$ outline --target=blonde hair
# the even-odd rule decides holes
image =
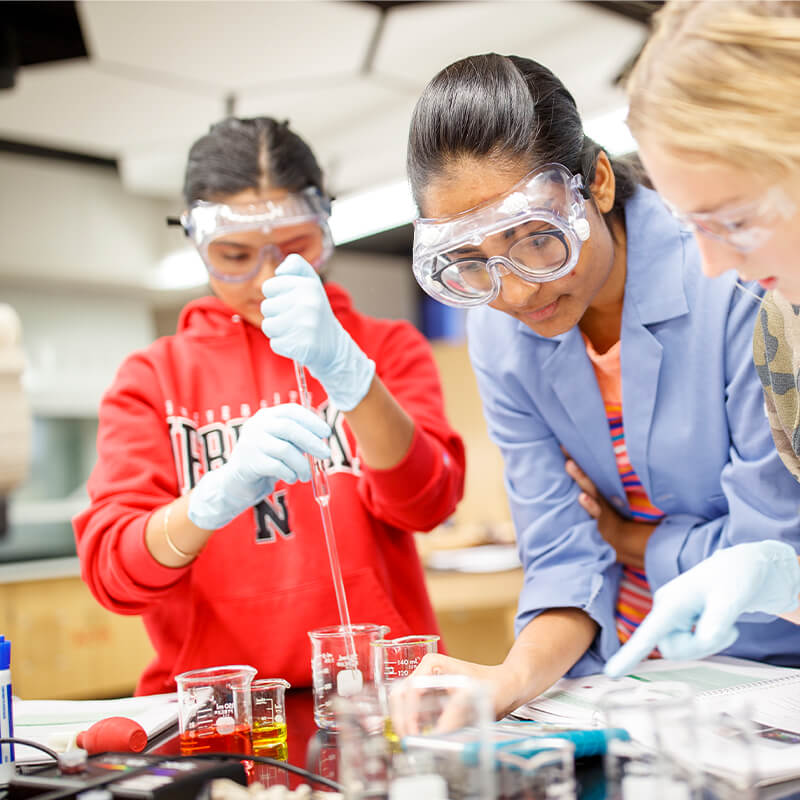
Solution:
[[[749,168],[757,168],[775,172],[800,169],[800,2],[789,0],[671,0],[655,16],[656,28],[632,71],[627,88],[630,101],[628,123],[634,136],[650,138],[667,148]]]

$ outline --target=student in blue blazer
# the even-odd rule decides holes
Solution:
[[[585,134],[572,96],[551,71],[528,59],[491,54],[467,58],[444,69],[428,84],[413,113],[407,161],[412,188],[422,216],[415,224],[414,272],[423,289],[442,302],[472,309],[467,323],[469,347],[491,436],[503,453],[506,486],[526,576],[517,616],[517,640],[502,665],[482,666],[442,656],[426,656],[419,673],[465,672],[492,683],[497,714],[502,715],[545,690],[560,677],[598,672],[645,616],[653,591],[716,551],[738,543],[769,539],[788,552],[800,547],[800,489],[776,454],[751,358],[751,337],[759,301],[728,277],[712,281],[703,275],[695,242],[653,192],[638,184],[631,167],[613,160]],[[800,665],[800,628],[760,612],[742,618],[740,637],[725,653],[787,665]],[[583,481],[594,488],[594,498],[580,488]]]

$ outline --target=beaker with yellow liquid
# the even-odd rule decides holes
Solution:
[[[261,679],[251,682],[252,719],[252,746],[254,755],[266,756],[284,761],[288,760],[287,729],[285,707],[285,690],[290,687],[290,683],[283,679]]]

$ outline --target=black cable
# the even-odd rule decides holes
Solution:
[[[17,744],[26,746],[43,751],[57,761],[60,755],[54,750],[37,742],[26,739],[14,737],[2,737],[0,740],[0,744]]]
[[[326,786],[340,792],[344,792],[344,787],[340,784],[329,779],[283,761],[269,757],[240,753],[202,753],[184,756],[171,756],[163,754],[156,754],[163,760],[174,760],[174,758],[209,759],[224,759],[242,761],[251,761],[277,767],[293,773],[313,782]],[[17,744],[31,747],[45,752],[58,762],[60,754],[48,747],[30,740],[14,737],[1,737],[0,744]],[[157,755],[144,753],[143,755]]]
[[[269,757],[240,753],[201,753],[185,757],[195,759],[229,758],[239,760],[251,761],[277,767],[293,773],[313,782],[326,786],[340,792],[344,792],[344,786],[334,781],[283,761]]]

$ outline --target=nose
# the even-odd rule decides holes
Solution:
[[[501,276],[501,282],[500,295],[504,303],[509,306],[521,307],[525,307],[530,305],[532,297],[540,291],[540,284],[529,282],[511,273],[507,272]]]
[[[281,263],[283,258],[281,253],[269,248],[264,248],[259,255],[260,259],[260,263],[258,272],[254,277],[254,281],[260,285],[264,281],[274,276],[277,268]]]
[[[742,254],[732,247],[724,242],[716,240],[700,234],[695,235],[701,257],[703,273],[707,276],[713,278],[717,277],[732,269],[737,269],[743,260]]]

